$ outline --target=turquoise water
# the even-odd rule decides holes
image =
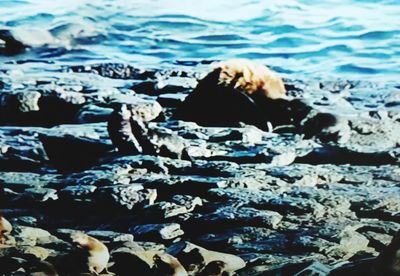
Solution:
[[[35,38],[37,32],[49,31],[58,41],[34,46],[31,51],[19,55],[0,57],[0,61],[27,60],[77,64],[109,61],[151,66],[166,66],[177,64],[187,66],[195,65],[199,62],[238,57],[254,59],[269,65],[286,75],[329,78],[397,80],[400,72],[400,1],[396,0],[367,1],[355,0],[319,1],[301,0],[266,1],[244,0],[205,0],[154,0],[150,1],[94,0],[45,1],[41,0],[0,0],[0,29],[23,29]]]

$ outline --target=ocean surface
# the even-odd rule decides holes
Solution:
[[[233,57],[254,59],[271,66],[286,76],[313,78],[334,78],[397,81],[400,73],[400,0],[337,0],[327,1],[293,0],[268,1],[256,0],[133,0],[70,0],[66,1],[34,0],[0,0],[0,29],[15,30],[31,49],[19,55],[0,55],[0,61],[3,65],[15,62],[27,64],[89,64],[103,62],[118,62],[141,66],[163,67],[168,66],[192,66]]]

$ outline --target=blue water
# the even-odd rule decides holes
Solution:
[[[33,35],[36,31],[48,31],[57,36],[57,42],[34,47],[29,52],[15,56],[0,57],[0,61],[25,60],[41,60],[58,64],[72,63],[77,64],[110,61],[157,67],[176,65],[192,65],[204,60],[209,61],[237,57],[254,59],[269,65],[287,76],[358,79],[397,80],[400,72],[400,0],[337,0],[327,1],[293,0],[268,1],[264,0],[138,0],[133,1],[119,0],[71,0],[67,1],[33,0],[0,0],[0,29],[24,29]]]

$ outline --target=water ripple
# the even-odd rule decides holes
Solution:
[[[61,1],[29,0],[2,0],[0,12],[0,28],[15,32],[20,28],[25,29],[23,41],[27,46],[32,46],[33,50],[14,56],[0,56],[0,61],[8,62],[44,59],[48,62],[70,62],[81,63],[96,60],[104,60],[164,66],[170,64],[191,66],[212,61],[233,57],[242,57],[256,59],[278,69],[285,74],[346,77],[351,76],[357,78],[385,78],[397,80],[400,65],[400,22],[397,18],[400,13],[400,2],[395,0],[345,0],[341,1],[330,0],[319,3],[309,0],[284,0],[271,3],[266,1],[256,0],[221,1],[173,0],[168,1],[156,0],[152,1],[138,0],[129,3],[121,0],[77,0]],[[0,54],[6,45],[0,41]],[[44,39],[37,43],[38,37]]]

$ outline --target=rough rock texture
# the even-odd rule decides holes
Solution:
[[[197,73],[174,70],[142,69],[116,63],[58,68],[45,75],[36,72],[4,69],[0,73],[0,210],[14,228],[0,245],[0,274],[17,275],[44,272],[48,275],[66,264],[69,256],[76,254],[69,235],[79,229],[101,241],[108,247],[111,257],[107,270],[121,275],[226,275],[233,272],[242,275],[357,275],[360,271],[368,276],[390,271],[389,263],[398,246],[397,240],[391,241],[400,229],[400,117],[398,96],[400,92],[396,85],[346,81],[285,80],[289,95],[300,99],[319,111],[308,118],[309,126],[327,118],[326,113],[337,115],[337,123],[318,137],[282,128],[271,133],[252,126],[239,123],[233,127],[200,127],[195,123],[171,119],[171,115],[195,85]],[[107,122],[114,103],[130,104],[154,131],[169,133],[184,138],[192,161],[144,154],[121,156],[113,147],[107,131]],[[55,30],[52,36],[61,35],[62,30]]]

